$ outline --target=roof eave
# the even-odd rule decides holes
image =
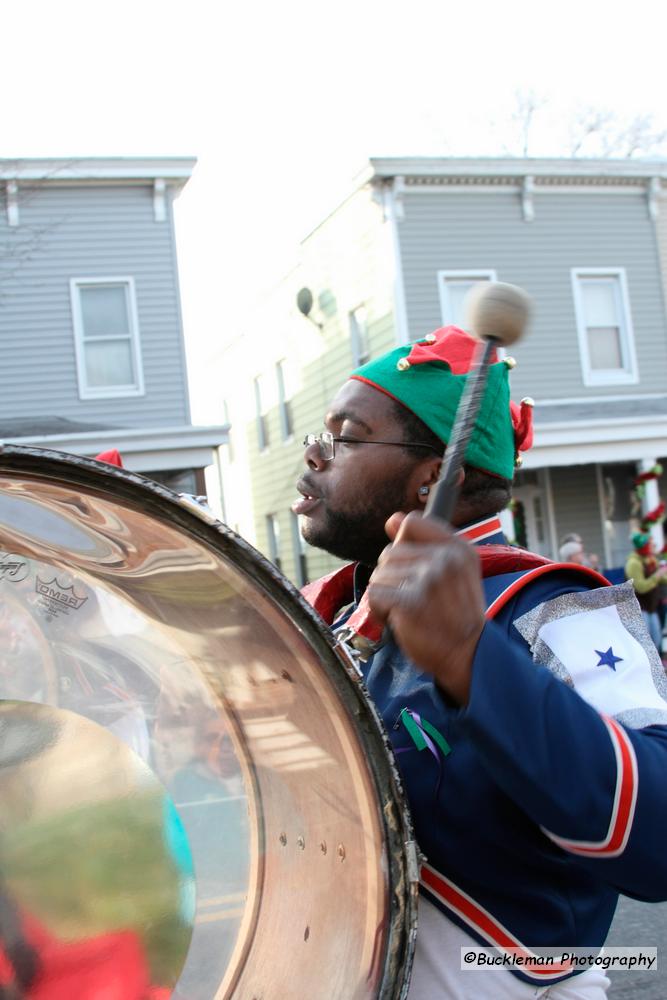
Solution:
[[[163,179],[177,183],[184,184],[191,176],[197,161],[195,157],[112,157],[108,158],[72,157],[68,158],[54,158],[0,159],[0,180],[56,182],[65,181],[92,181],[107,180],[122,181]]]
[[[667,177],[667,159],[622,160],[571,158],[567,159],[517,158],[508,157],[496,158],[399,157],[373,157],[369,160],[373,179],[384,180],[396,177],[467,177],[477,179],[487,177],[523,178],[528,175],[533,177],[574,178],[595,178],[604,177],[613,179]]]

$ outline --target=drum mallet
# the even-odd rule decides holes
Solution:
[[[522,336],[531,312],[531,301],[526,292],[514,285],[494,282],[484,282],[472,293],[469,308],[469,329],[480,340],[460,401],[444,457],[439,479],[431,491],[424,516],[441,518],[450,523],[457,503],[459,491],[459,474],[464,462],[465,453],[473,431],[485,389],[493,348],[510,346]]]

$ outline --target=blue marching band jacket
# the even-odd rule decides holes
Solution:
[[[659,656],[648,636],[631,584],[600,587],[601,578],[578,567],[552,563],[484,578],[488,617],[474,657],[470,700],[464,709],[448,701],[429,674],[416,667],[390,639],[361,666],[365,684],[385,723],[404,780],[419,846],[426,859],[421,872],[421,890],[431,903],[483,945],[523,950],[579,946],[598,950],[606,938],[620,892],[648,902],[667,899],[667,681]],[[489,518],[461,532],[479,544],[504,544],[498,518]],[[573,975],[572,967],[513,969],[520,979],[544,985]],[[349,614],[335,621],[334,628],[344,627]]]

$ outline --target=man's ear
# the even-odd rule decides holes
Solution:
[[[441,472],[443,462],[442,458],[435,457],[429,462],[428,473],[428,478],[426,485],[432,486],[437,482]]]
[[[438,480],[442,464],[442,459],[434,456],[425,461],[420,468],[420,476],[419,485],[417,491],[417,498],[420,506],[424,507],[428,500],[431,489]]]
[[[420,505],[425,506],[428,501],[432,487],[436,484],[440,476],[442,465],[442,459],[435,458],[429,461],[424,471],[423,480],[420,485],[417,492]],[[465,468],[461,467],[457,476],[457,486],[460,490],[465,479]]]

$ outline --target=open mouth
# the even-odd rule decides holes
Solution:
[[[305,515],[309,513],[320,503],[322,498],[310,492],[307,484],[303,481],[297,482],[297,490],[302,496],[292,504],[291,509],[296,515]]]

